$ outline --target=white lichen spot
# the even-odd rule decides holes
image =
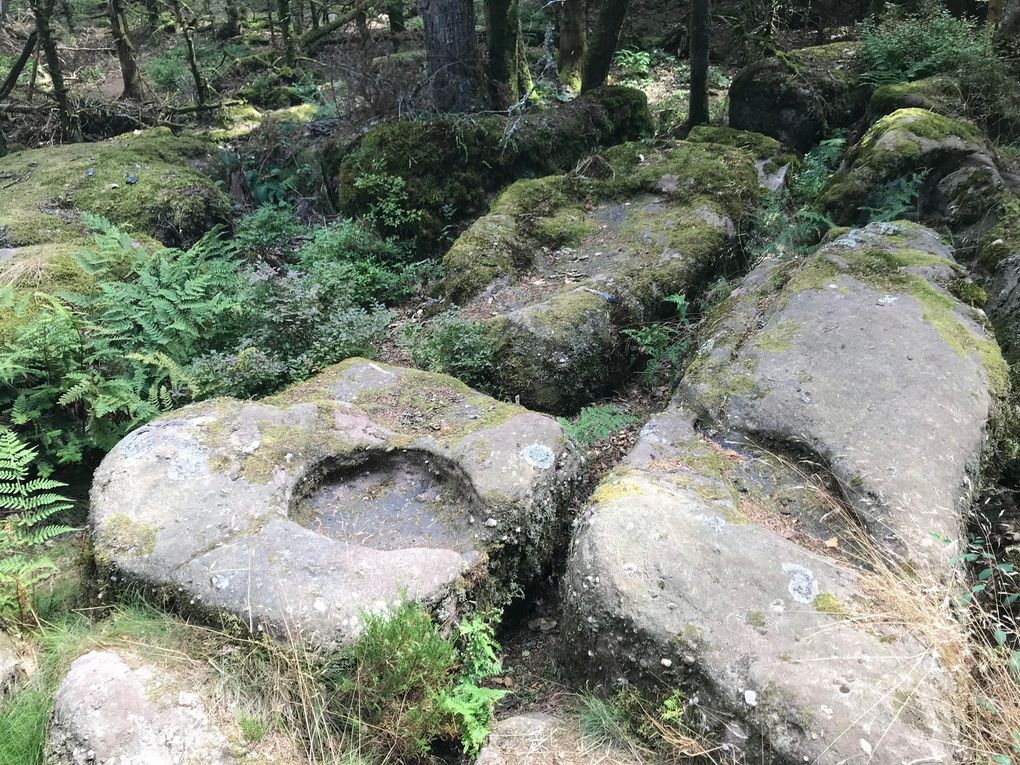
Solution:
[[[551,469],[555,463],[555,456],[552,450],[545,444],[534,443],[527,446],[522,450],[522,454],[526,462],[533,467],[544,470]]]
[[[807,568],[799,564],[787,562],[782,564],[782,570],[791,576],[788,586],[788,591],[797,602],[805,605],[812,604],[814,600],[820,593],[820,587],[813,573]]]
[[[744,690],[744,697],[745,703],[749,706],[753,707],[757,706],[758,700],[756,691],[751,690]]]

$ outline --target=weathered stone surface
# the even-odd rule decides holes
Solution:
[[[19,656],[13,641],[4,633],[0,631],[0,704],[13,689],[18,677],[20,662]]]
[[[919,203],[922,215],[928,215],[942,207],[938,187],[945,177],[966,167],[982,168],[996,173],[992,152],[981,133],[973,124],[919,108],[909,108],[898,110],[878,120],[850,152],[848,169],[834,176],[823,191],[820,202],[837,223],[851,225],[869,219],[869,208],[880,206],[884,195],[891,185],[922,174]]]
[[[680,395],[711,425],[739,440],[764,442],[792,454],[809,453],[833,476],[849,505],[874,538],[916,564],[943,570],[954,549],[935,541],[933,534],[957,541],[971,501],[989,426],[1009,385],[1006,366],[980,312],[961,303],[946,289],[961,277],[950,249],[933,232],[915,224],[874,224],[838,237],[805,262],[766,264],[754,270],[721,310],[709,335],[682,382]]]
[[[1004,354],[1014,364],[1020,363],[1020,242],[1018,242],[1016,253],[1002,260],[988,284],[989,301],[987,309],[996,326]]]
[[[603,765],[639,765],[640,761],[609,746],[584,740],[580,734],[578,720],[541,713],[530,713],[507,718],[497,722],[477,760],[475,765],[589,765],[594,762]]]
[[[769,135],[800,151],[806,151],[835,129],[849,127],[865,113],[866,92],[857,81],[855,46],[849,43],[836,43],[786,52],[781,58],[767,58],[751,64],[735,77],[729,92],[729,125],[735,128]]]
[[[403,596],[455,610],[460,598],[501,594],[539,572],[563,526],[560,512],[580,467],[575,451],[557,421],[478,394],[452,378],[353,359],[259,403],[222,399],[186,407],[127,436],[104,460],[95,476],[90,504],[96,559],[124,576],[156,587],[185,606],[234,615],[243,625],[303,639],[315,645],[343,644],[356,635],[363,612],[385,609]]]
[[[694,292],[733,262],[736,225],[760,192],[755,155],[744,149],[704,142],[680,142],[665,148],[639,143],[622,145],[588,160],[577,173],[515,183],[495,202],[491,210],[460,237],[445,258],[447,295],[469,316],[487,323],[496,350],[491,385],[505,395],[544,411],[568,413],[610,389],[628,367],[622,328],[667,314],[666,296]]]
[[[960,116],[964,112],[962,91],[959,84],[954,78],[945,76],[934,76],[910,82],[881,85],[876,88],[868,104],[868,123],[872,124],[882,117],[900,109],[911,108],[919,108],[952,117]]]
[[[200,699],[182,680],[169,673],[124,657],[112,651],[94,651],[75,660],[55,694],[53,717],[48,734],[45,761],[47,765],[225,765],[236,761],[230,756],[225,736],[211,724]]]
[[[697,433],[694,414],[676,403],[646,425],[632,454],[597,488],[571,547],[563,583],[562,649],[565,665],[577,676],[610,687],[625,683],[679,690],[702,711],[702,735],[722,746],[719,760],[790,765],[794,763],[900,765],[907,762],[953,763],[954,732],[939,713],[949,686],[933,654],[914,640],[893,615],[887,622],[872,616],[888,609],[870,604],[859,576],[834,550],[801,544],[784,517],[779,497],[753,494],[737,474],[756,463]]]

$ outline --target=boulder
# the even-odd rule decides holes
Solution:
[[[396,227],[395,232],[414,238],[426,254],[438,249],[447,230],[483,213],[491,195],[516,179],[566,172],[596,148],[648,136],[655,130],[644,93],[627,87],[605,87],[549,110],[534,110],[512,118],[496,115],[475,118],[445,117],[384,123],[367,132],[353,147],[340,145],[327,148],[323,160],[323,173],[336,193],[339,209],[346,215],[363,215],[377,208],[381,195],[395,195],[416,215]]]
[[[950,249],[935,233],[913,223],[875,224],[837,236],[806,261],[766,263],[754,270],[714,317],[708,335],[682,381],[679,396],[708,424],[736,442],[760,442],[787,455],[806,455],[832,477],[839,494],[872,537],[912,566],[944,576],[956,548],[936,539],[959,540],[974,493],[989,434],[1009,389],[1008,370],[982,313],[953,297],[954,285],[964,281]]]
[[[219,399],[185,407],[130,434],[108,454],[94,476],[90,513],[96,561],[120,577],[147,585],[180,607],[321,647],[344,645],[357,636],[364,613],[383,612],[406,597],[454,615],[464,599],[497,600],[539,573],[563,530],[563,509],[582,466],[574,448],[556,420],[477,394],[452,378],[352,359],[276,396],[257,402]]]
[[[946,195],[964,198],[975,177],[987,183],[998,184],[993,153],[977,126],[917,107],[898,110],[879,119],[852,149],[845,169],[831,178],[821,195],[820,202],[828,214],[839,224],[852,225],[869,219],[871,208],[881,207],[883,199],[895,185],[916,177],[919,183],[919,204],[922,217],[936,215],[947,206],[943,200]],[[943,181],[955,174],[947,189]]]
[[[56,691],[52,719],[47,736],[45,765],[181,765],[227,765],[236,761],[230,754],[226,738],[210,721],[202,702],[185,680],[173,674],[111,651],[96,650],[74,660]]]
[[[187,245],[195,241],[215,225],[230,221],[231,207],[227,197],[216,185],[212,170],[216,147],[202,138],[174,135],[167,129],[153,129],[94,143],[70,144],[23,151],[0,158],[0,178],[8,179],[0,186],[0,249],[43,244],[79,244],[87,239],[78,214],[90,213],[102,216],[133,233],[154,236],[169,246]]]
[[[735,263],[736,226],[760,194],[756,155],[745,149],[707,142],[679,142],[663,147],[643,143],[623,144],[585,161],[574,174],[517,182],[498,198],[488,214],[466,230],[444,258],[446,294],[470,317],[485,323],[495,351],[490,386],[507,397],[544,412],[569,413],[609,391],[629,368],[623,328],[666,315],[671,308],[666,298],[676,294],[692,294]]]
[[[475,765],[588,765],[595,762],[604,765],[640,765],[641,761],[604,743],[587,741],[580,735],[579,720],[542,713],[526,713],[503,719],[495,724],[477,760]]]
[[[864,115],[868,91],[858,83],[856,48],[854,43],[834,43],[826,45],[801,49],[757,61],[740,72],[733,80],[729,94],[729,125],[740,130],[759,132],[773,137],[790,147],[805,152],[836,129],[850,127]]]
[[[954,730],[941,713],[951,686],[934,653],[917,642],[894,614],[886,620],[872,616],[889,612],[885,605],[869,602],[876,583],[867,586],[846,557],[822,544],[813,544],[791,525],[777,496],[769,496],[767,480],[755,491],[739,475],[757,472],[758,456],[740,454],[694,430],[695,414],[676,401],[644,428],[634,449],[621,466],[598,486],[578,527],[563,580],[562,653],[565,667],[576,677],[614,687],[625,684],[679,691],[692,705],[688,715],[699,736],[718,744],[720,760],[739,762],[900,765],[906,762],[954,763]]]
[[[868,105],[867,119],[869,124],[873,124],[881,118],[898,110],[908,108],[919,108],[951,117],[958,117],[964,114],[964,97],[959,83],[953,78],[940,75],[909,82],[882,85],[876,88]]]
[[[983,233],[978,245],[978,256],[977,267],[986,275],[983,283],[988,295],[987,311],[995,327],[1004,353],[1011,364],[1020,364],[1020,198],[1009,192],[1002,192],[994,209],[994,216],[988,216],[994,222]]]
[[[693,128],[687,136],[687,140],[694,143],[707,143],[724,145],[747,150],[754,155],[760,185],[770,191],[777,191],[784,186],[791,169],[796,169],[800,164],[798,158],[777,140],[763,134],[739,130],[729,127],[701,125]]]
[[[18,678],[21,662],[15,646],[12,640],[2,632],[0,632],[0,705],[13,690]]]

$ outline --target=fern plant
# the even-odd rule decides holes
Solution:
[[[64,484],[42,475],[31,477],[38,452],[25,444],[9,429],[0,430],[0,623],[13,619],[24,620],[32,611],[32,593],[35,587],[56,571],[56,566],[48,557],[34,554],[35,549],[50,539],[75,529],[68,526],[48,522],[56,515],[68,511],[72,506],[71,501],[57,492]]]

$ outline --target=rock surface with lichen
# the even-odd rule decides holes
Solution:
[[[643,761],[605,741],[586,739],[581,733],[579,720],[568,716],[534,712],[515,715],[496,722],[474,765],[589,765],[594,762],[603,765],[638,765]]]
[[[259,403],[222,398],[183,408],[130,434],[107,456],[96,473],[90,502],[96,561],[119,576],[147,585],[178,605],[319,646],[345,644],[357,635],[364,612],[383,612],[405,597],[454,614],[464,598],[497,599],[539,573],[563,528],[562,511],[581,462],[561,426],[555,420],[474,392],[453,378],[353,359]]]
[[[867,616],[885,608],[868,601],[874,587],[837,550],[806,541],[785,522],[779,498],[762,492],[757,458],[744,456],[695,429],[696,415],[677,401],[645,426],[632,453],[595,491],[572,544],[562,585],[562,659],[573,676],[611,688],[626,684],[680,691],[690,705],[684,714],[688,730],[728,761],[835,764],[859,761],[887,765],[913,761],[954,762],[954,728],[945,720],[942,702],[950,686],[938,663],[893,616],[887,622]]]
[[[201,700],[190,686],[172,673],[107,650],[95,650],[73,661],[55,693],[52,718],[47,735],[45,763],[49,765],[198,765],[229,765],[237,760],[231,755],[226,736],[211,722]]]
[[[752,63],[735,77],[729,92],[729,125],[737,129],[764,133],[799,151],[806,151],[837,128],[848,128],[863,115],[868,92],[859,82],[856,46],[851,43],[834,43],[791,51]]]
[[[491,340],[495,359],[489,384],[503,395],[545,412],[569,413],[610,390],[627,368],[623,329],[669,315],[669,295],[693,294],[737,261],[735,241],[737,225],[761,192],[757,151],[732,145],[732,134],[728,145],[703,141],[677,142],[663,147],[645,143],[623,144],[586,160],[573,174],[517,182],[501,195],[489,211],[457,240],[445,258],[447,295],[469,317],[484,323]],[[762,164],[774,158],[774,145],[767,145]]]
[[[706,423],[740,442],[759,442],[791,455],[807,455],[832,477],[859,523],[886,549],[938,574],[955,552],[937,539],[960,539],[986,449],[986,440],[1009,388],[1008,370],[982,313],[954,297],[954,286],[962,281],[962,270],[953,259],[952,250],[930,230],[912,223],[873,224],[837,237],[805,261],[766,263],[754,270],[720,310],[681,384],[680,395]]]

